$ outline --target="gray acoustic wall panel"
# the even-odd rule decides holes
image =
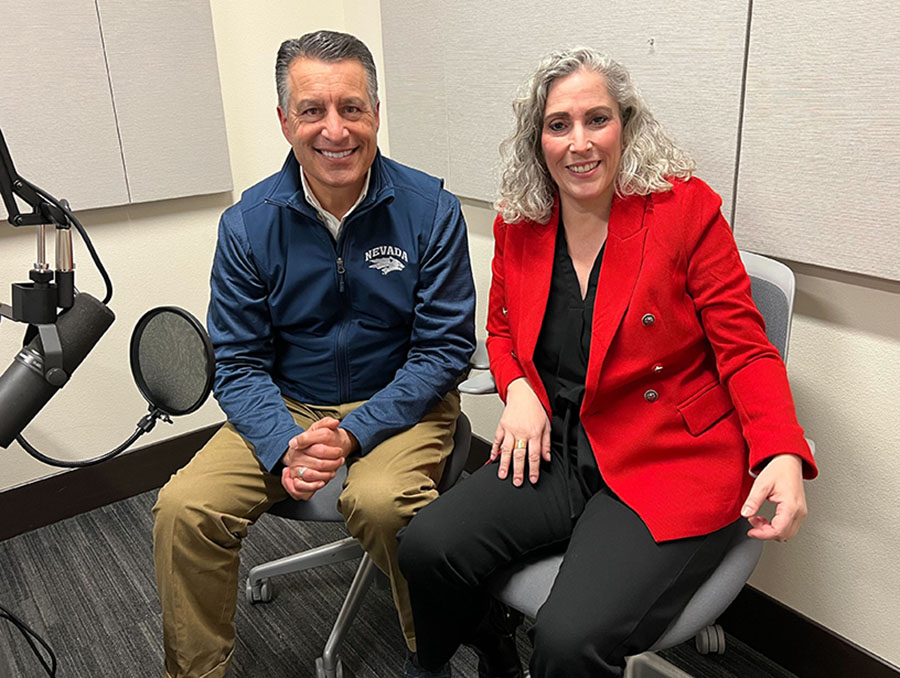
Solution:
[[[832,4],[809,0],[795,0],[789,3],[756,0],[753,9],[742,150],[739,177],[735,232],[741,247],[766,254],[895,280],[900,279],[900,93],[896,85],[900,69],[900,16],[895,2],[885,0]]]
[[[129,0],[98,0],[111,81],[132,203],[231,190],[232,182],[209,2],[196,0],[157,0],[153,2],[133,2]]]
[[[382,0],[383,38],[387,81],[397,85],[389,87],[392,153],[397,159],[433,171],[441,166],[440,154],[446,153],[448,187],[460,195],[486,200],[496,197],[498,144],[511,131],[511,103],[517,89],[534,69],[540,56],[551,49],[583,44],[604,50],[628,66],[654,113],[674,137],[696,157],[699,174],[723,196],[725,214],[729,215],[734,173],[748,7],[748,2],[726,3],[710,11],[709,3],[695,0],[677,3],[649,0],[638,8],[625,0],[578,0],[553,6],[534,0],[501,0],[492,3],[464,0],[459,2]],[[431,141],[443,135],[437,108],[443,100],[446,107],[447,145]],[[423,119],[419,113],[422,102],[436,112]],[[430,27],[427,37],[411,29],[424,23]]]
[[[446,15],[450,10],[441,3],[430,0],[406,0],[402,2],[381,0],[385,92],[382,97],[388,102],[390,114],[390,144],[392,157],[447,180],[450,166],[447,85],[445,74],[445,47]]]
[[[128,203],[128,195],[94,0],[36,0],[32,2],[0,0],[0,15],[3,29],[0,41],[0,124],[19,174],[59,198],[67,198],[76,210]],[[0,218],[7,219],[6,211],[0,203]]]

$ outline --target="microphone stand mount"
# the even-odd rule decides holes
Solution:
[[[71,228],[67,203],[63,200],[58,203],[40,189],[21,177],[16,171],[1,131],[0,132],[0,195],[8,213],[8,222],[14,227],[37,226],[37,260],[27,274],[31,282],[12,283],[12,305],[0,303],[0,316],[30,325],[23,343],[28,344],[35,333],[39,334],[44,349],[41,370],[46,381],[57,387],[64,385],[69,377],[63,369],[63,354],[56,323],[58,307],[65,310],[73,306],[75,294]],[[56,227],[56,270],[51,272],[46,253],[47,228],[52,225]],[[15,195],[29,205],[33,210],[25,215],[20,212]]]

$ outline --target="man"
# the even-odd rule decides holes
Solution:
[[[229,421],[161,491],[155,508],[154,555],[164,625],[165,675],[171,678],[224,676],[233,650],[239,550],[248,527],[273,504],[287,497],[308,500],[346,463],[349,471],[338,505],[350,530],[389,578],[408,649],[406,676],[429,676],[414,663],[415,638],[406,584],[396,565],[396,532],[437,495],[435,487],[451,447],[460,402],[455,387],[474,347],[474,293],[465,228],[458,201],[442,188],[441,181],[380,156],[375,142],[380,117],[375,68],[369,49],[354,36],[321,30],[281,44],[276,65],[280,126],[292,149],[280,172],[248,189],[222,216],[212,272],[208,325],[216,350],[215,394]]]

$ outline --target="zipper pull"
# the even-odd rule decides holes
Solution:
[[[342,257],[337,257],[337,270],[339,277],[339,292],[342,293],[344,292],[344,275],[346,271]]]

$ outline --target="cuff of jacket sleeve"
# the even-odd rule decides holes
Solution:
[[[783,454],[792,454],[799,457],[802,463],[802,475],[804,480],[811,480],[816,478],[818,474],[818,469],[811,455],[808,445],[804,451],[801,447],[797,449],[778,452],[772,454],[755,463],[749,470],[751,476],[755,478],[761,473],[772,459]]]
[[[798,423],[784,365],[780,359],[765,358],[753,361],[732,376],[728,384],[731,397],[741,419],[744,435],[749,448],[749,465],[752,473],[758,473],[772,457],[782,453],[795,454],[803,460],[804,479],[814,479],[819,472],[804,436],[804,432]]]
[[[494,377],[498,393],[504,404],[507,400],[507,394],[509,385],[515,380],[519,378],[526,378],[526,375],[516,359],[511,358],[497,365],[500,361],[495,361],[491,366],[491,372]]]
[[[377,440],[371,431],[367,430],[364,425],[353,417],[353,411],[341,421],[339,426],[356,438],[359,447],[353,454],[360,456],[364,456],[383,440]]]
[[[274,474],[280,474],[283,456],[288,449],[289,441],[304,431],[302,427],[296,426],[288,431],[281,431],[274,433],[259,441],[255,445],[255,453],[258,459],[265,469]]]

